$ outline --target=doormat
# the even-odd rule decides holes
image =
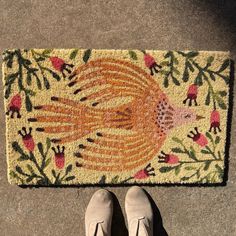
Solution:
[[[3,55],[3,73],[6,119],[8,177],[10,184],[27,185],[96,185],[157,184],[222,184],[225,178],[227,131],[227,115],[229,108],[230,61],[228,52],[186,51],[128,50],[36,49],[17,50],[6,50]]]

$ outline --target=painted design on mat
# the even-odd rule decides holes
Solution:
[[[229,60],[225,54],[219,55],[212,53],[206,54],[197,52],[119,51],[79,50],[33,50],[6,51],[4,55],[5,91],[9,149],[8,153],[11,181],[23,184],[50,184],[151,182],[155,183],[180,182],[217,183],[223,180],[225,133],[229,76]],[[172,95],[176,91],[176,97]],[[12,123],[14,128],[10,128]]]

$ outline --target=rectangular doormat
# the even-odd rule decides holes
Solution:
[[[131,184],[222,184],[225,178],[227,145],[227,116],[229,108],[230,74],[229,52],[185,51],[128,50],[33,49],[17,50],[6,50],[3,55],[3,77],[5,100],[8,173],[10,184],[27,185],[81,185],[108,184],[112,185]]]

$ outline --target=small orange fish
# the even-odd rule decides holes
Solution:
[[[79,158],[79,166],[88,169],[102,171],[122,171],[131,170],[141,166],[145,165],[157,155],[165,140],[169,131],[174,128],[179,126],[203,118],[196,115],[195,112],[187,108],[176,107],[171,104],[163,91],[159,88],[158,84],[151,75],[141,68],[128,61],[109,58],[101,58],[89,62],[77,68],[69,77],[70,81],[68,85],[72,92],[65,97],[57,96],[51,97],[51,104],[41,105],[36,106],[35,109],[41,110],[42,114],[29,119],[30,122],[37,122],[42,125],[35,130],[50,135],[52,142],[63,144],[76,141],[78,140],[78,150],[74,155]],[[124,104],[116,105],[115,100],[124,98]],[[80,94],[84,91],[90,91],[89,95],[85,97]],[[101,89],[95,91],[95,87],[101,86]],[[109,133],[106,128],[114,131]]]

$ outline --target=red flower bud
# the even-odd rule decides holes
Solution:
[[[63,67],[65,63],[63,59],[56,57],[51,57],[49,58],[53,66],[56,70],[61,71],[63,70]]]
[[[165,162],[163,163],[173,164],[177,164],[179,161],[179,157],[173,154],[167,154],[162,151],[161,150],[161,155],[158,156],[159,160],[158,162],[160,163]]]
[[[192,105],[192,101],[194,101],[196,107],[197,105],[197,99],[196,101],[198,92],[198,86],[194,84],[193,84],[189,86],[187,93],[187,97],[183,102],[185,105],[188,100],[189,102],[188,106],[189,105],[190,106]]]
[[[158,68],[162,68],[162,66],[158,65],[155,60],[152,56],[146,53],[144,53],[144,60],[146,67],[150,69],[150,74],[153,75],[154,75],[154,73],[155,72],[158,73],[158,71],[159,73]],[[153,72],[153,69],[154,71],[154,72]]]
[[[25,147],[28,151],[33,152],[35,147],[34,139],[33,138],[31,134],[32,130],[31,126],[29,129],[29,132],[27,132],[25,127],[23,127],[21,131],[20,129],[18,132],[22,137],[23,143]]]
[[[211,132],[213,128],[215,135],[217,132],[217,128],[219,132],[221,132],[220,125],[220,114],[217,110],[213,110],[211,113],[210,120],[210,127],[209,131]]]
[[[149,177],[150,176],[155,176],[154,170],[155,169],[151,167],[151,164],[149,164],[143,169],[138,171],[133,177],[135,179],[144,179]]]
[[[57,57],[51,57],[49,58],[55,70],[57,70],[61,72],[64,78],[66,77],[65,73],[63,72],[67,71],[70,75],[71,71],[69,68],[73,68],[74,65],[73,64],[69,64],[65,63],[66,62],[62,59]]]
[[[64,167],[65,163],[65,157],[64,152],[65,148],[63,145],[61,151],[60,150],[60,146],[57,146],[57,151],[53,146],[52,149],[53,150],[55,154],[54,158],[56,167],[59,169],[62,169]]]
[[[17,94],[12,97],[8,106],[8,111],[6,113],[8,116],[11,112],[11,118],[15,117],[14,116],[14,113],[17,113],[17,118],[20,118],[21,117],[20,112],[22,101],[20,94]]]
[[[194,141],[194,142],[198,144],[199,146],[204,147],[208,144],[208,141],[205,135],[201,133],[199,133],[199,132],[197,128],[198,127],[193,128],[195,129],[195,134],[194,131],[190,131],[190,134],[186,136],[190,138]]]

